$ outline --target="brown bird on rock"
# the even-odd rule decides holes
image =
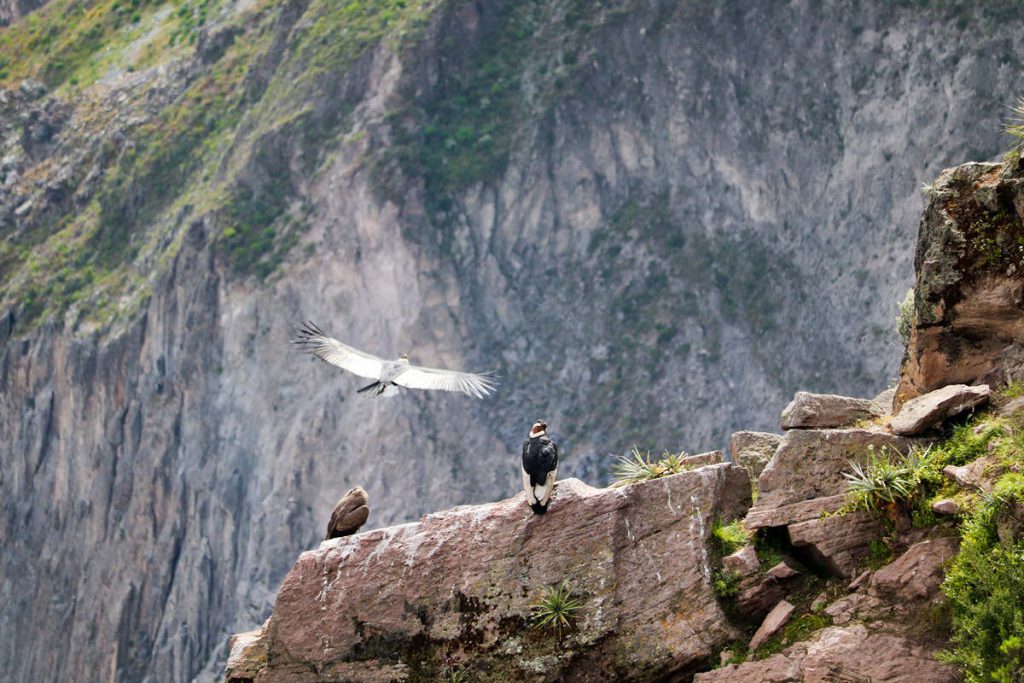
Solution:
[[[367,520],[369,513],[367,492],[361,487],[357,486],[346,493],[339,501],[334,508],[327,529],[326,540],[354,534]]]

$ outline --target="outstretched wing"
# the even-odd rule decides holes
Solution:
[[[482,398],[492,392],[497,385],[495,378],[488,374],[478,374],[409,365],[406,369],[393,379],[395,383],[408,388],[431,390],[439,390],[459,392],[478,398]]]
[[[358,350],[324,334],[313,322],[305,322],[299,329],[298,337],[293,342],[316,357],[326,362],[365,378],[379,379],[384,366],[383,360],[371,354]]]

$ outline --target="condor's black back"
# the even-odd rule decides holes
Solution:
[[[531,486],[536,486],[544,483],[548,473],[556,469],[558,462],[558,448],[546,434],[531,438],[524,442],[522,452],[522,466],[529,476]]]

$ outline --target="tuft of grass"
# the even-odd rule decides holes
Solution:
[[[582,600],[574,595],[574,590],[568,580],[564,580],[557,586],[547,588],[544,593],[536,602],[531,605],[534,626],[539,629],[554,630],[560,639],[566,630],[573,628],[578,617],[577,612],[582,609],[584,605]]]
[[[612,486],[620,486],[655,479],[685,471],[683,460],[688,454],[684,452],[673,454],[664,451],[661,459],[653,462],[649,451],[642,454],[635,445],[629,456],[618,456],[610,471],[614,479]]]
[[[723,556],[728,555],[743,547],[750,541],[751,533],[745,528],[740,520],[735,520],[727,524],[723,524],[720,520],[716,519],[711,530],[711,536],[716,545],[718,550]]]
[[[470,683],[469,674],[463,669],[446,667],[442,672],[444,683]]]

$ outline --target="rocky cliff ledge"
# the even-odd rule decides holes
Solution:
[[[739,634],[724,614],[711,587],[713,566],[707,543],[713,523],[743,515],[749,502],[750,490],[746,470],[724,462],[659,480],[616,489],[594,489],[573,478],[559,483],[549,513],[537,517],[523,504],[522,495],[493,504],[461,507],[426,516],[418,522],[323,542],[317,549],[302,554],[282,584],[273,614],[261,631],[236,637],[228,667],[228,681],[350,680],[355,681],[439,681],[452,671],[472,671],[473,680],[609,680],[691,672],[709,663],[713,654]],[[561,636],[531,627],[532,608],[546,589],[567,580],[582,603],[575,627]]]
[[[535,517],[519,496],[492,504],[460,507],[426,516],[417,522],[327,541],[302,554],[282,584],[272,616],[261,629],[232,637],[227,673],[229,683],[315,681],[663,681],[827,681],[822,672],[855,680],[958,681],[957,669],[933,657],[949,641],[941,615],[926,624],[919,615],[939,613],[944,568],[960,546],[953,522],[947,519],[922,528],[869,511],[842,510],[846,485],[841,474],[853,461],[863,465],[884,448],[900,454],[931,443],[938,422],[974,405],[966,400],[950,411],[943,389],[908,403],[897,417],[888,415],[879,402],[800,393],[782,415],[789,428],[757,480],[761,495],[752,509],[749,470],[730,463],[711,463],[675,475],[617,488],[595,489],[573,478],[559,483],[549,514]],[[563,632],[539,625],[537,610],[553,587],[562,587],[579,602]],[[888,427],[905,413],[929,414],[915,436],[893,435]],[[725,556],[728,525],[740,536],[739,549]],[[880,547],[894,561],[874,572]],[[989,387],[978,388],[976,404],[988,399]],[[785,415],[803,414],[799,428]],[[864,425],[866,407],[876,419]]]

